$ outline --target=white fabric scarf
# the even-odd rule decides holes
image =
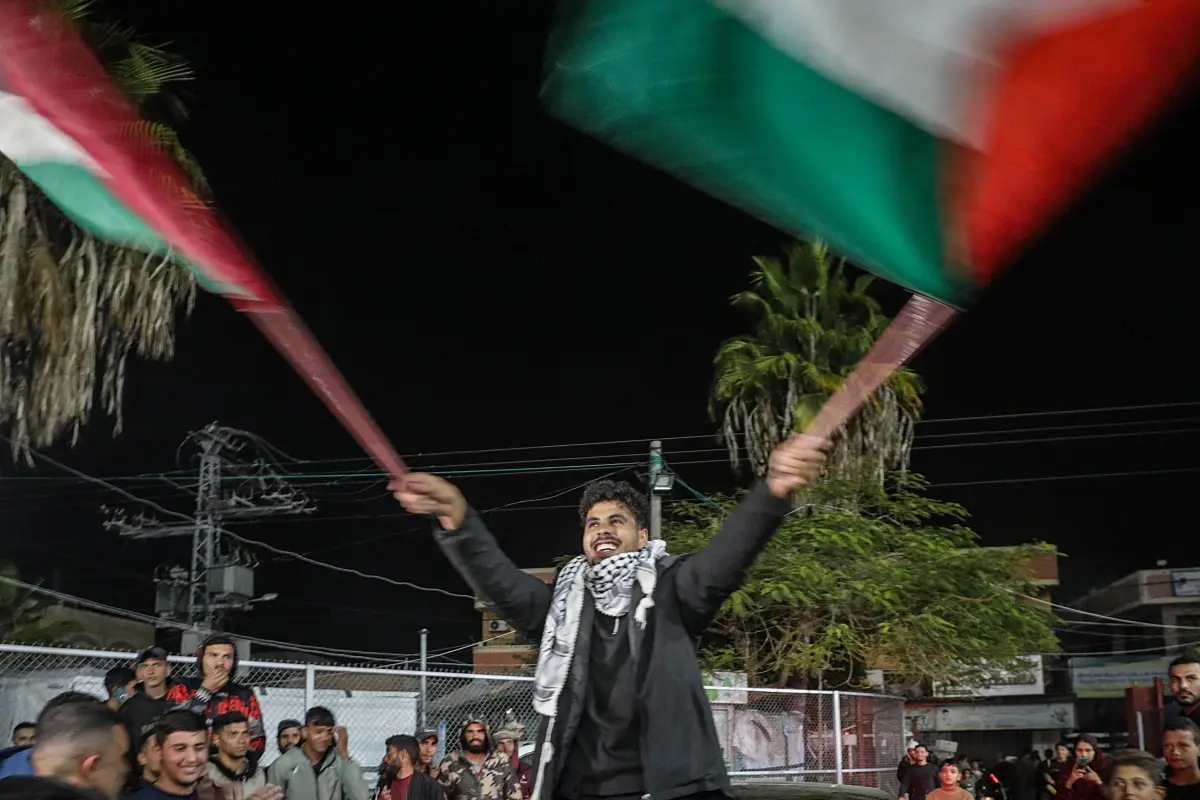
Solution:
[[[639,551],[612,556],[592,566],[584,556],[577,556],[561,570],[556,582],[543,633],[535,679],[533,706],[542,715],[554,718],[557,705],[580,633],[579,626],[585,589],[591,594],[597,611],[609,617],[621,617],[629,611],[635,580],[644,594],[634,614],[634,621],[645,628],[648,610],[654,605],[653,596],[657,579],[656,562],[667,555],[664,541],[652,540]]]
[[[585,590],[591,593],[597,612],[618,618],[627,614],[631,602],[634,582],[640,586],[643,596],[634,612],[634,622],[644,629],[648,611],[654,604],[653,597],[657,580],[657,562],[667,555],[664,541],[652,540],[639,551],[612,556],[592,566],[582,554],[573,559],[559,572],[545,623],[535,677],[533,706],[538,713],[550,719],[538,757],[538,766],[532,797],[541,800],[545,772],[554,755],[552,741],[557,705],[581,633],[579,629]]]

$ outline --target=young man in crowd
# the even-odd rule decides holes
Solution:
[[[1165,760],[1170,769],[1169,776],[1164,783],[1167,800],[1200,800],[1200,727],[1187,716],[1179,716],[1166,721],[1162,738],[1162,749]]]
[[[901,782],[899,796],[900,800],[923,800],[938,784],[938,767],[928,762],[928,750],[926,746],[918,743],[912,750],[914,759],[905,772],[904,778]]]
[[[925,796],[930,800],[973,800],[972,795],[960,786],[962,775],[958,763],[953,758],[941,762],[938,774],[940,786]]]
[[[277,729],[277,745],[280,755],[284,754],[301,743],[302,739],[302,730],[303,726],[300,721],[292,719],[286,719],[279,723]]]
[[[166,651],[159,647],[151,647],[139,654],[135,670],[141,677],[141,681],[135,685],[133,693],[120,707],[119,712],[128,729],[133,747],[137,746],[146,730],[168,710],[167,696],[171,687],[170,677],[171,671]],[[137,752],[131,748],[131,765],[137,765]]]
[[[270,765],[267,777],[268,783],[279,787],[288,800],[367,800],[368,793],[360,765],[350,757],[348,746],[348,733],[345,727],[337,725],[333,713],[325,707],[313,707],[306,712],[302,744],[290,750]]]
[[[265,752],[265,734],[260,706],[252,688],[234,682],[237,670],[237,653],[235,641],[225,634],[213,634],[202,643],[197,653],[197,662],[202,678],[183,680],[173,685],[167,695],[168,705],[173,709],[184,709],[200,715],[210,724],[215,717],[230,712],[239,712],[247,718],[250,732],[250,749],[260,756]]]
[[[18,723],[14,728],[12,733],[11,742],[14,747],[21,747],[32,746],[35,742],[36,738],[35,729],[35,722],[27,722]]]
[[[128,742],[126,729],[117,714],[103,702],[91,696],[85,702],[76,697],[62,699],[61,695],[44,709],[37,722],[38,740],[31,755],[32,775],[18,775],[0,780],[0,799],[9,800],[95,800],[98,796],[109,800],[119,800],[129,769],[127,758]]]
[[[16,775],[35,775],[31,760],[33,749],[33,744],[16,747],[12,747],[0,752],[0,779]],[[52,698],[42,710],[41,716],[59,706],[74,703],[92,703],[101,702],[93,695],[76,691],[66,691]],[[37,737],[37,723],[35,723],[35,741]]]
[[[138,740],[136,760],[136,766],[129,776],[126,794],[131,795],[155,784],[161,774],[161,752],[158,748],[155,739],[156,723],[152,723],[144,728]]]
[[[529,798],[533,788],[533,773],[531,765],[519,757],[519,745],[524,733],[524,727],[519,725],[510,711],[506,718],[505,725],[495,733],[498,750],[508,756],[519,783],[524,798]]]
[[[427,774],[416,769],[420,762],[420,750],[415,736],[397,735],[386,739],[386,752],[375,794],[375,800],[445,800],[445,795],[439,783]]]
[[[135,672],[127,667],[120,666],[109,669],[104,678],[104,683],[108,696],[107,703],[110,709],[117,711],[132,694],[137,682]]]
[[[670,799],[729,792],[730,784],[697,659],[695,643],[728,598],[744,583],[747,573],[793,507],[793,493],[819,476],[828,442],[796,434],[771,453],[766,477],[726,519],[721,531],[701,550],[681,558],[668,555],[663,541],[649,539],[649,509],[644,490],[604,479],[587,486],[580,503],[582,553],[561,568],[552,587],[520,569],[507,557],[458,488],[441,477],[412,473],[392,482],[395,497],[409,513],[431,516],[436,522],[435,539],[478,598],[490,603],[524,638],[541,642],[532,702],[540,717],[533,798],[633,795]]]
[[[1112,770],[1107,783],[1105,795],[1108,800],[1164,800],[1168,790],[1163,787],[1163,769],[1160,760],[1146,752],[1127,750],[1112,755]]]
[[[1180,654],[1171,661],[1168,668],[1168,684],[1174,699],[1164,708],[1164,718],[1169,720],[1179,716],[1185,716],[1200,724],[1200,653],[1188,649]]]
[[[212,729],[214,744],[207,767],[208,777],[216,790],[217,800],[246,800],[267,785],[265,771],[259,769],[258,756],[249,750],[250,736],[246,717],[238,712],[230,712],[218,716],[213,720]]]
[[[901,759],[897,767],[896,774],[897,783],[902,783],[905,775],[908,769],[915,761],[915,749],[919,743],[915,740],[910,740],[906,747],[906,753]]]
[[[519,779],[508,756],[494,747],[486,723],[481,720],[467,720],[462,726],[459,737],[459,749],[447,755],[439,766],[437,779],[444,790],[447,800],[523,800]]]
[[[420,760],[416,769],[433,778],[437,778],[437,771],[434,761],[436,757],[439,741],[437,729],[425,729],[417,732],[415,736],[419,746]]]
[[[160,762],[158,777],[153,784],[130,796],[130,800],[199,800],[197,788],[206,775],[206,767],[209,757],[208,728],[203,716],[184,710],[175,710],[167,713],[156,723],[153,736],[154,746]]]

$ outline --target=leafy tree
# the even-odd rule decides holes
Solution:
[[[744,453],[754,473],[762,475],[770,452],[790,431],[803,429],[848,376],[889,323],[870,291],[874,277],[865,274],[852,279],[843,260],[834,258],[822,242],[792,244],[784,249],[784,258],[756,257],[751,289],[734,295],[731,304],[748,312],[754,320],[753,333],[723,342],[715,358],[715,377],[710,400],[710,414],[721,423],[722,438],[736,467]],[[877,484],[891,471],[906,468],[912,442],[914,422],[919,415],[922,386],[915,373],[901,368],[837,435],[829,466],[836,473],[856,474],[868,464]]]
[[[15,450],[52,443],[69,430],[75,442],[96,401],[114,420],[114,434],[122,428],[121,408],[128,355],[164,360],[174,356],[176,313],[190,312],[195,296],[195,282],[188,271],[176,267],[169,255],[153,255],[104,243],[68,220],[12,162],[0,155],[0,368],[0,424],[9,425]],[[168,122],[183,119],[183,105],[172,89],[193,77],[190,67],[180,57],[140,41],[134,31],[102,17],[92,0],[56,0],[56,5],[75,24],[117,84],[148,121],[144,125],[145,134],[178,162],[200,192],[205,190],[203,176]]]
[[[979,547],[974,533],[962,524],[967,515],[963,507],[920,495],[921,478],[908,474],[902,487],[884,488],[866,479],[827,478],[811,489],[752,568],[745,585],[728,599],[706,638],[703,656],[705,668],[746,671],[751,685],[784,685],[822,680],[826,685],[858,685],[866,668],[887,667],[892,679],[908,686],[925,681],[972,680],[1015,666],[1019,656],[1056,650],[1049,614],[1021,597],[1037,593],[1030,572],[1030,559],[1054,549],[1042,544],[1000,549]],[[663,532],[672,553],[691,552],[703,546],[718,529],[733,501],[722,497],[712,503],[692,502],[677,504]],[[849,493],[859,498],[850,508],[838,501]]]
[[[68,635],[78,630],[75,624],[67,621],[44,622],[45,605],[29,591],[5,581],[0,581],[0,642],[20,644],[38,644],[47,645],[59,643]],[[13,563],[1,562],[0,567],[0,577],[18,580],[20,574]]]

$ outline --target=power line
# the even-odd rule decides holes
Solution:
[[[955,449],[967,447],[982,447],[1004,445],[1040,444],[1135,437],[1158,435],[1193,434],[1200,433],[1200,428],[1185,429],[1155,430],[1072,436],[1048,437],[1041,437],[1010,440],[1000,440],[981,442],[967,442],[947,444],[925,445],[914,444],[911,450],[936,450]]]
[[[1032,596],[1022,594],[1010,589],[1011,592],[1025,599],[1044,604],[1054,609],[1104,621],[1167,630],[1200,630],[1200,626],[1187,626],[1160,624],[1142,621],[1132,620],[1077,609]]]
[[[928,483],[924,488],[944,488],[983,485],[1049,482],[1072,480],[1097,479],[1111,478],[1192,473],[1200,471],[1200,466],[1174,469],[1144,470],[1117,472],[1076,474],[1068,475],[1025,477],[967,481]]]
[[[159,627],[168,627],[184,631],[193,630],[188,625],[117,607],[40,586],[6,576],[0,574],[0,582],[53,598],[63,602],[106,613],[111,615],[149,624]],[[418,654],[406,654],[326,648],[312,645],[304,645],[236,634],[236,637],[259,645],[294,650],[320,656],[341,656],[370,657],[385,656],[390,658],[411,657]]]
[[[403,588],[435,593],[456,598],[475,600],[473,596],[454,592],[434,587],[425,587],[405,581],[401,581],[311,559],[298,553],[269,545],[220,528],[221,533],[246,544],[251,544],[281,555],[287,555],[305,563],[366,579],[379,581]],[[27,449],[32,455],[58,468],[75,475],[79,478],[107,486],[130,501],[145,505],[160,513],[196,525],[196,520],[191,516],[170,510],[152,501],[143,499],[105,481],[94,477],[61,463],[31,448]],[[0,440],[11,443],[7,436],[0,434]]]
[[[917,420],[918,424],[948,423],[981,421],[1001,419],[1013,419],[1096,413],[1110,413],[1147,410],[1157,410],[1173,408],[1186,408],[1200,406],[1200,401],[1178,402],[1104,407],[1090,407],[1071,409],[1001,414],[995,414],[949,418],[940,418]]]

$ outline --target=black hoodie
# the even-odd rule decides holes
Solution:
[[[9,777],[0,781],[0,800],[112,800],[99,791],[81,788],[54,778],[21,775]]]
[[[142,737],[147,728],[156,722],[170,707],[166,693],[159,699],[152,698],[145,694],[143,683],[138,683],[133,694],[121,706],[118,712],[128,731],[130,742],[130,764],[135,771],[140,772],[137,759],[137,755]],[[173,686],[169,678],[164,689],[169,693]]]

